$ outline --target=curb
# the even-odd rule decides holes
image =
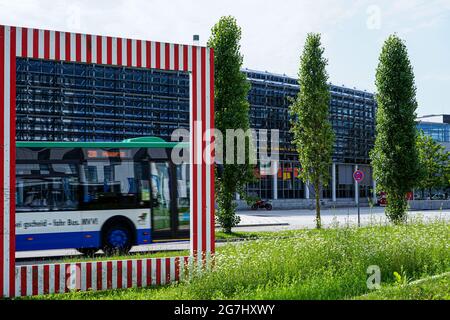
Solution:
[[[237,225],[236,227],[232,227],[235,228],[254,227],[262,227],[279,226],[288,226],[291,224],[287,223],[269,223],[265,224],[253,224]],[[216,225],[215,227],[216,229],[220,229],[220,225]]]

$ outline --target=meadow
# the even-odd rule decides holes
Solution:
[[[408,286],[411,281],[450,272],[450,252],[449,247],[450,223],[443,220],[425,222],[419,221],[400,226],[384,225],[374,225],[362,228],[350,227],[337,227],[320,230],[301,230],[273,233],[244,234],[250,240],[225,245],[218,248],[215,258],[215,268],[211,271],[193,275],[178,284],[155,288],[118,290],[106,292],[74,292],[66,294],[37,297],[33,299],[156,299],[161,300],[184,299],[288,299],[347,299],[420,298],[435,297],[448,299],[449,276],[443,277],[436,281],[425,282],[419,286]],[[377,266],[381,272],[381,290],[373,291],[367,287],[367,270],[369,266]],[[428,294],[420,295],[425,289]]]

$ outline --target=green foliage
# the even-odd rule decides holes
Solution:
[[[62,264],[63,263],[90,262],[97,261],[114,261],[118,260],[139,259],[143,259],[167,257],[173,257],[188,256],[191,252],[188,250],[182,250],[178,251],[163,251],[143,253],[127,255],[115,255],[111,256],[99,255],[95,255],[92,257],[82,256],[78,256],[68,257],[61,259]]]
[[[450,274],[439,277],[425,279],[417,283],[409,284],[401,286],[386,286],[379,290],[364,296],[358,297],[359,300],[450,300]]]
[[[446,177],[447,181],[447,188],[450,188],[450,161],[447,166],[445,172],[446,170],[445,176],[446,174],[447,179]]]
[[[215,128],[221,131],[226,142],[227,136],[226,129],[241,129],[246,131],[250,128],[249,115],[249,104],[247,100],[250,87],[245,75],[241,72],[243,57],[240,53],[241,30],[234,17],[228,16],[221,18],[217,24],[212,28],[212,33],[208,43],[209,47],[214,48],[215,56]],[[233,200],[237,191],[245,198],[244,187],[254,179],[253,170],[249,160],[249,152],[246,152],[246,164],[224,164],[223,172],[216,179],[216,197],[218,206],[217,215],[217,220],[225,232],[230,233],[232,228],[239,223],[239,217],[235,214],[236,205]],[[251,140],[247,137],[246,141],[247,151],[251,149]],[[227,154],[226,145],[224,144],[223,154],[225,160]],[[234,148],[235,160],[238,148]]]
[[[299,156],[299,160],[302,166],[301,178],[305,183],[310,182],[314,185],[316,201],[316,216],[317,228],[321,228],[320,207],[320,191],[322,185],[327,185],[330,174],[331,159],[334,141],[334,133],[329,118],[329,104],[330,96],[328,84],[328,76],[326,71],[327,61],[323,56],[324,50],[321,46],[321,39],[320,34],[309,33],[307,37],[305,45],[300,59],[299,78],[300,91],[296,99],[290,107],[291,123],[291,131],[294,137],[293,142],[296,146]]]
[[[447,152],[444,146],[438,143],[422,132],[417,136],[417,147],[419,156],[420,170],[420,178],[417,185],[419,189],[429,190],[431,195],[431,189],[445,187],[448,183],[447,171],[450,164],[450,152]]]
[[[400,272],[395,271],[393,274],[395,278],[395,285],[401,286],[403,285],[407,285],[411,280],[403,269],[403,267],[402,267]]]
[[[387,203],[386,214],[392,222],[399,223],[405,221],[407,203],[406,196],[417,184],[419,173],[418,153],[416,147],[416,110],[417,106],[416,97],[416,90],[413,71],[404,42],[395,35],[391,35],[385,42],[379,58],[379,63],[376,73],[376,79],[377,93],[376,98],[378,106],[377,113],[376,141],[375,146],[371,153],[372,164],[378,191],[384,191],[387,195]]]
[[[377,225],[361,228],[347,228],[287,231],[276,234],[270,233],[271,237],[218,247],[214,269],[192,278],[188,281],[161,288],[119,290],[106,292],[74,293],[38,298],[51,299],[142,299],[146,300],[161,299],[165,300],[216,299],[342,299],[358,297],[371,291],[367,288],[367,266],[376,265],[380,267],[382,287],[396,284],[394,272],[398,272],[402,278],[413,280],[450,271],[450,252],[448,248],[448,235],[450,231],[450,224],[443,219],[426,223],[416,221],[406,225],[391,226]]]

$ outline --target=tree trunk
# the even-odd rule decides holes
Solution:
[[[317,229],[321,229],[321,222],[320,203],[320,184],[316,182],[315,185],[315,190],[316,208],[316,227]]]
[[[231,208],[232,206],[230,201],[225,201],[224,206],[224,212],[226,212],[227,217],[225,222],[223,226],[223,230],[225,234],[231,234],[232,232],[232,227]]]

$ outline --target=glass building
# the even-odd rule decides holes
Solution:
[[[429,136],[435,141],[444,146],[447,152],[450,152],[450,115],[446,114],[442,114],[440,115],[429,115],[423,116],[418,118],[417,125],[418,130],[422,131],[424,134]],[[431,190],[416,190],[415,196],[419,199],[427,199],[430,197],[437,199],[447,199],[450,193],[450,189],[448,186],[444,188],[434,188]]]
[[[418,126],[417,124],[418,129],[423,131],[425,135],[432,137],[435,141],[446,144],[450,143],[450,115],[431,115],[429,116],[425,116],[418,118]]]
[[[303,199],[313,197],[313,190],[305,186],[298,177],[301,169],[295,148],[290,142],[292,138],[290,131],[289,107],[291,98],[295,98],[300,90],[297,79],[282,75],[245,69],[246,75],[252,86],[249,95],[249,102],[251,106],[251,127],[255,129],[280,129],[279,161],[276,175],[265,175],[263,170],[257,170],[258,182],[248,186],[248,191],[251,195],[266,199]],[[357,167],[365,172],[365,178],[360,185],[360,198],[373,197],[373,184],[370,164],[369,153],[374,145],[375,133],[376,102],[373,94],[364,91],[337,86],[330,84],[330,119],[335,135],[335,143],[333,157],[333,165],[330,169],[330,181],[328,187],[324,187],[322,197],[336,201],[340,199],[355,199],[355,185],[352,175]]]
[[[189,128],[189,77],[187,73],[86,64],[17,58],[17,74],[16,78],[17,90],[16,104],[17,114],[16,124],[17,128],[17,140],[24,141],[46,140],[51,141],[120,141],[130,138],[144,136],[154,136],[169,139],[172,131],[178,128]]]
[[[116,141],[143,136],[153,136],[169,139],[173,129],[189,127],[189,77],[187,73],[86,64],[17,58],[17,141]],[[248,193],[266,199],[306,199],[313,196],[313,191],[306,187],[299,178],[301,167],[291,140],[288,107],[290,103],[289,98],[296,96],[299,90],[297,80],[286,76],[245,69],[245,73],[252,86],[248,97],[251,107],[251,127],[255,129],[280,129],[280,149],[273,152],[279,152],[279,162],[275,164],[277,170],[270,176],[263,170],[257,169],[255,173],[259,181],[248,186]],[[360,198],[371,197],[373,185],[369,163],[369,152],[374,143],[376,105],[373,94],[330,84],[330,117],[336,137],[329,187],[322,188],[323,197],[332,200],[355,198],[355,186],[352,175],[357,166],[367,174],[360,187]]]

